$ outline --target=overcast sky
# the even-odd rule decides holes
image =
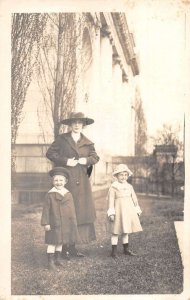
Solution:
[[[139,80],[141,95],[144,105],[144,109],[147,121],[148,129],[148,134],[155,134],[156,130],[162,127],[162,123],[180,124],[183,130],[183,123],[186,97],[185,90],[186,77],[185,72],[185,64],[187,64],[185,59],[186,43],[186,38],[185,13],[178,1],[162,0],[145,0],[130,0],[127,12],[129,27],[132,27],[135,35],[137,49],[140,61],[140,73]]]

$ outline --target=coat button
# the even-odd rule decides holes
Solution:
[[[76,184],[79,185],[79,181],[77,181]]]

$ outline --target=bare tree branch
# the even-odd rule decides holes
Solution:
[[[42,51],[38,61],[38,79],[40,85],[43,85],[43,89],[48,91],[48,93],[42,92],[47,98],[43,97],[44,101],[49,108],[50,108],[54,125],[54,136],[59,135],[60,125],[60,120],[68,115],[68,114],[74,107],[75,100],[76,85],[80,75],[77,72],[77,50],[81,44],[81,31],[84,20],[82,14],[68,13],[60,13],[58,14],[48,14],[48,24],[46,32],[43,39]],[[52,58],[56,59],[55,63],[52,63]]]
[[[11,67],[11,126],[12,132],[11,141],[13,146],[16,141],[17,134],[18,128],[20,124],[21,119],[21,115],[27,91],[30,84],[33,71],[39,52],[40,42],[47,18],[46,14],[41,15],[36,13],[32,14],[23,13],[19,14],[16,13],[12,15],[11,47],[12,56]],[[14,167],[14,163],[12,163],[12,167]]]

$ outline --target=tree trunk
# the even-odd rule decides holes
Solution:
[[[64,68],[63,70],[64,61],[63,63],[64,55],[64,35],[63,37],[64,29],[64,15],[61,13],[59,13],[59,24],[58,39],[58,43],[57,62],[57,68],[55,85],[54,98],[55,96],[54,109],[53,115],[54,123],[54,137],[56,137],[59,133],[59,125],[60,119],[59,121],[60,115],[60,104],[62,101],[63,100],[59,98],[64,96],[63,95],[62,90],[63,92],[63,76]]]

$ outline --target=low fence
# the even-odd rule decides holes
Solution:
[[[30,203],[41,202],[44,197],[46,193],[51,187],[51,179],[48,173],[52,166],[52,164],[45,156],[47,149],[50,146],[47,144],[19,144],[14,147],[15,161],[16,170],[11,179],[12,191],[12,202],[17,203]],[[93,170],[91,176],[91,185],[105,185],[108,181],[108,173],[110,173],[107,162],[101,160],[97,165],[93,166]],[[96,190],[95,197],[99,194]]]
[[[173,168],[170,164],[165,164],[163,167],[164,172],[160,172],[160,167],[157,162],[155,157],[152,155],[146,156],[140,157],[137,156],[133,157],[126,157],[118,156],[112,158],[112,169],[118,164],[122,163],[127,164],[133,173],[132,180],[132,184],[136,192],[141,193],[149,194],[166,195],[183,195],[182,187],[184,184],[184,163],[175,164],[178,166],[175,176],[172,172]]]
[[[50,176],[46,173],[16,173],[12,175],[12,202],[17,203],[39,203],[44,199],[45,195],[47,192],[51,187],[51,181]]]
[[[183,189],[182,191],[183,181],[181,180],[169,181],[165,182],[165,181],[160,182],[158,181],[153,181],[149,179],[151,178],[139,177],[133,177],[132,180],[132,184],[136,192],[141,193],[149,194],[166,195],[183,195]]]
[[[18,204],[18,203],[22,204],[23,203],[31,204],[38,203],[42,203],[48,190],[52,187],[52,182],[50,176],[46,173],[16,173],[12,178],[12,203]],[[94,200],[95,199],[102,197],[106,197],[108,187],[107,183],[103,185],[93,185],[92,188]]]
[[[181,166],[181,170],[177,176],[170,175],[173,169],[170,165],[166,165],[164,170],[163,175],[158,174],[158,167],[155,156],[136,157],[127,157],[119,156],[110,158],[106,157],[93,167],[93,171],[91,177],[91,182],[92,186],[96,186],[101,188],[101,185],[109,185],[113,179],[112,172],[116,165],[122,163],[127,164],[133,173],[132,179],[132,183],[136,192],[138,193],[164,195],[183,195],[183,192],[181,188],[184,184],[184,167]],[[17,172],[12,177],[12,201],[16,203],[21,203],[25,202],[30,203],[40,202],[44,199],[45,193],[51,188],[51,179],[48,174],[48,171],[51,167],[51,165],[45,157],[45,146],[27,145],[19,145],[17,161],[18,167]]]

